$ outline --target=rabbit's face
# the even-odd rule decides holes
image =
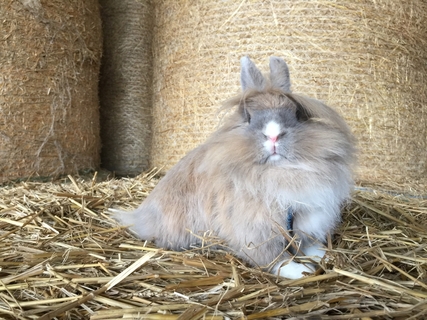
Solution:
[[[250,137],[254,143],[256,162],[263,164],[279,165],[293,160],[295,156],[294,150],[295,134],[299,131],[302,121],[298,116],[296,106],[284,96],[272,96],[260,98],[259,96],[254,99],[248,101],[245,109],[246,115],[246,129]],[[267,98],[271,107],[265,108]]]

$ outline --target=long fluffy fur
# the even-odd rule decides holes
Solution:
[[[283,251],[289,239],[289,233],[286,229],[287,210],[290,206],[294,212],[293,231],[307,247],[315,240],[323,242],[328,232],[332,231],[340,220],[340,207],[349,195],[352,185],[352,167],[355,161],[355,152],[352,134],[343,119],[332,109],[318,101],[279,90],[266,81],[262,90],[247,90],[239,97],[228,101],[226,108],[237,107],[235,111],[217,131],[203,144],[189,153],[169,171],[143,203],[132,213],[119,213],[115,217],[122,225],[128,225],[142,239],[154,240],[158,246],[179,250],[198,243],[199,239],[192,234],[202,234],[208,230],[227,242],[228,246],[239,256],[252,264],[265,267],[279,257],[288,257]],[[288,138],[290,146],[287,159],[277,164],[262,163],[258,161],[260,155],[254,139],[248,135],[245,114],[259,108],[267,110],[285,108],[302,113],[305,118]]]
[[[134,213],[124,213],[117,217],[124,225],[134,225],[130,228],[142,239],[155,239],[158,246],[176,249],[186,248],[199,241],[186,230],[188,229],[197,234],[210,230],[226,241],[240,256],[264,267],[281,254],[286,242],[282,235],[288,206],[292,206],[297,214],[294,220],[294,230],[300,230],[300,237],[311,236],[324,242],[326,234],[332,230],[340,220],[340,206],[348,196],[352,183],[351,165],[354,161],[351,135],[347,127],[334,111],[319,102],[299,96],[291,95],[302,104],[313,117],[298,137],[298,149],[295,156],[298,161],[280,167],[259,165],[254,163],[256,151],[247,137],[238,113],[232,116],[223,127],[205,143],[192,151],[170,170],[139,208]],[[275,107],[263,101],[277,97],[275,93],[266,93],[252,96],[267,108]]]

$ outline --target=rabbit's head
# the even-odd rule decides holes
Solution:
[[[287,64],[280,58],[270,57],[270,75],[266,78],[248,57],[242,57],[241,62],[241,75],[242,95],[229,103],[238,106],[236,113],[230,119],[227,126],[231,132],[238,133],[242,140],[235,136],[238,140],[229,145],[236,150],[236,155],[240,155],[246,160],[262,165],[269,165],[310,170],[331,161],[347,164],[353,162],[354,154],[353,139],[349,129],[344,121],[334,110],[315,100],[292,94],[290,88],[290,79]]]

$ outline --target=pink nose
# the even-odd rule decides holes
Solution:
[[[277,136],[269,136],[269,138],[273,143],[277,141]]]

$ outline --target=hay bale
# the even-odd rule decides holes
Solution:
[[[400,184],[407,183],[424,189],[427,184],[427,76],[427,24],[427,3],[422,0],[399,2],[390,0],[332,1],[226,1],[217,2],[197,0],[185,2],[156,1],[155,16],[156,22],[154,44],[154,112],[152,158],[152,165],[170,167],[190,149],[202,142],[217,125],[216,113],[221,101],[236,93],[239,85],[239,58],[247,53],[261,66],[267,66],[268,56],[273,55],[283,56],[289,64],[293,81],[293,91],[320,99],[337,109],[346,119],[359,140],[360,158],[360,179],[375,182],[393,181]]]
[[[101,0],[101,13],[103,21],[104,43],[104,52],[102,60],[100,88],[101,110],[101,131],[102,147],[101,158],[102,166],[121,175],[129,175],[138,174],[148,167],[151,132],[151,98],[152,64],[151,46],[152,30],[152,6],[149,0],[138,1],[132,0]]]
[[[97,0],[75,0],[69,3],[59,0],[17,0],[0,2],[0,38],[2,42],[2,49],[0,53],[0,182],[33,175],[49,176],[97,167],[99,163],[99,147],[98,78],[101,50],[101,25]]]

